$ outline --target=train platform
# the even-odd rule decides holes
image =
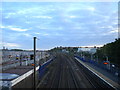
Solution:
[[[2,77],[1,79],[0,77],[0,83],[3,87],[12,88],[32,88],[33,86],[33,78],[34,66],[31,64],[27,64],[29,65],[23,65],[19,66],[21,65],[15,67],[4,70],[1,71],[0,74]],[[36,66],[36,71],[38,71],[39,67],[38,62]],[[41,64],[43,64],[47,62],[46,60],[46,62],[43,63],[42,61]],[[37,74],[39,72],[36,72],[36,76]],[[26,83],[28,84],[26,86],[25,83]],[[29,82],[31,83],[27,83],[27,82]],[[36,77],[38,77],[37,75]]]
[[[33,66],[16,66],[18,67],[11,68],[4,70],[0,71],[0,77],[1,75],[0,82],[1,85],[0,86],[2,85],[3,89],[6,87],[9,88],[13,86],[24,79],[25,78],[27,77],[26,73],[33,69]]]
[[[2,73],[12,73],[20,75],[22,75],[32,69],[33,69],[33,66],[19,66],[12,68],[2,71]]]
[[[23,84],[22,83],[27,81],[25,81],[26,79],[26,78],[30,77],[28,76],[33,77],[30,75],[32,75],[34,71],[33,67],[34,69],[34,66],[19,66],[5,70],[1,72],[0,73],[3,74],[1,80],[0,78],[0,82],[3,87],[7,87],[11,88],[19,84]],[[39,68],[39,66],[37,66],[36,69],[37,71]]]
[[[119,90],[120,88],[120,84],[118,84],[118,78],[113,76],[114,75],[110,74],[104,70],[103,70],[96,66],[93,66],[92,64],[85,62],[82,61],[77,58],[75,58],[75,59],[88,69],[93,73],[103,80],[104,81],[117,90]]]

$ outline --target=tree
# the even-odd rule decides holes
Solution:
[[[115,39],[115,41],[107,44],[100,48],[98,48],[96,53],[94,54],[97,55],[98,55],[99,59],[102,61],[106,60],[106,55],[108,57],[109,61],[118,65],[119,67],[120,65],[120,39]]]

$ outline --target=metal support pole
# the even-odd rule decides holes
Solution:
[[[98,54],[97,56],[97,63],[98,61]]]
[[[106,56],[106,61],[108,61],[108,56]]]
[[[20,59],[20,66],[22,66],[22,54],[21,52]]]
[[[42,58],[42,50],[41,52],[41,60]]]
[[[93,54],[91,54],[91,60],[93,60]]]
[[[36,90],[36,37],[34,37],[34,90]]]

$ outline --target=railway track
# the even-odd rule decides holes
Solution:
[[[57,65],[57,68],[56,68],[53,80],[52,80],[50,88],[78,88],[79,86],[78,87],[77,77],[76,79],[73,70],[72,72],[70,65],[69,66],[67,60],[63,59],[60,59],[59,65]]]
[[[79,75],[81,75],[85,77],[90,84],[91,84],[92,88],[109,88],[113,89],[111,87],[101,80],[95,75],[89,71],[84,67],[77,61],[72,57],[70,55],[69,57],[66,55],[67,58],[69,58],[69,64],[74,65],[76,66],[74,67],[78,69],[77,71]],[[78,88],[81,88],[79,86],[81,85],[78,84],[78,87],[76,86]],[[76,70],[72,70],[73,68],[72,69],[71,67],[71,71],[75,71]],[[75,74],[76,76],[77,74],[77,73]],[[74,75],[73,79],[75,77]],[[77,82],[79,83],[81,81]],[[74,73],[76,72],[72,72]],[[68,61],[68,60],[67,59],[67,61]],[[75,65],[75,64],[76,64],[77,65]]]
[[[58,81],[60,76],[58,72],[60,72],[60,66],[58,65],[55,70],[54,72],[53,79],[51,82],[50,88],[57,88],[59,83]]]
[[[96,77],[91,73],[87,71],[85,67],[84,67],[77,61],[72,57],[64,54],[59,54],[61,55],[58,55],[55,61],[54,66],[49,72],[50,72],[48,76],[46,77],[49,78],[45,87],[48,88],[52,88],[50,89],[55,88],[108,88],[105,84],[104,82],[100,82],[98,78]]]
[[[62,78],[63,73],[62,64],[60,64],[60,72],[59,81],[58,88],[61,88]]]
[[[88,69],[84,67],[84,66],[74,59],[73,59],[78,66],[78,67],[83,69],[82,72],[82,73],[90,83],[93,87],[94,88],[110,88],[114,90],[115,89],[111,88],[112,87],[106,84],[106,83],[101,80],[100,79],[100,78],[93,74],[91,71],[87,70]],[[84,72],[83,73],[83,71],[84,71]]]
[[[74,61],[72,59],[71,61],[69,57],[69,59],[66,58],[67,62],[68,60],[69,66],[71,66],[69,70],[70,73],[72,78],[70,79],[72,79],[75,86],[73,87],[76,88],[92,88],[92,87],[84,76],[83,72],[80,72],[83,70],[79,68],[78,67]],[[84,81],[87,81],[85,82],[84,83],[83,85],[83,80]],[[88,86],[85,85],[86,83],[87,85]]]
[[[79,88],[79,86],[76,78],[75,77],[74,72],[73,71],[69,69],[69,70],[71,77],[72,80],[74,84],[74,88]]]

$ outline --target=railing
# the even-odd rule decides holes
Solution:
[[[94,60],[94,61],[90,59],[86,59],[79,56],[73,56],[84,62],[90,63],[91,65],[96,66],[106,71],[107,72],[111,73],[111,74],[119,79],[118,82],[120,85],[120,69],[117,67],[113,67],[112,65],[114,64],[110,64],[109,68],[108,69],[107,65],[103,64],[103,62],[100,62],[100,63]]]

